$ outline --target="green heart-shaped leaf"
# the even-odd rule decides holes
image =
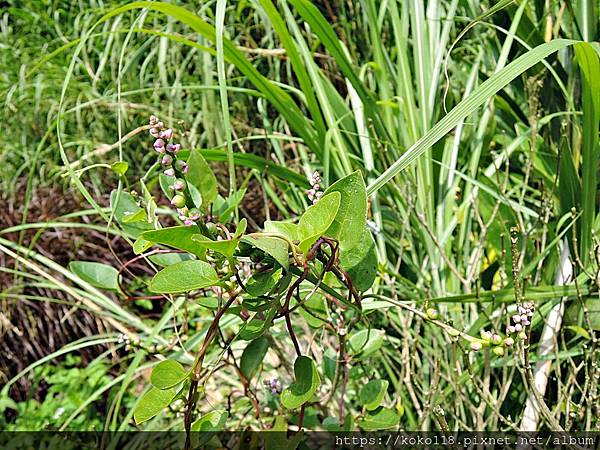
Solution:
[[[188,292],[193,290],[206,288],[217,284],[219,280],[213,267],[209,264],[203,261],[193,260],[184,261],[168,266],[156,274],[151,281],[149,287],[149,291],[157,293],[173,293]]]
[[[140,400],[134,411],[134,419],[136,424],[140,424],[154,417],[170,404],[176,396],[178,391],[174,388],[162,390],[154,387],[152,387]]]
[[[192,185],[201,196],[201,204],[204,209],[207,209],[216,198],[218,193],[218,185],[216,177],[199,151],[191,151],[190,155],[187,161],[188,166],[188,170],[185,176],[187,182]]]
[[[354,247],[348,250],[341,250],[340,255],[340,264],[346,272],[353,284],[353,287],[359,291],[363,292],[369,289],[376,280],[378,260],[375,242],[368,228],[364,228],[360,239]]]
[[[161,362],[153,368],[151,375],[151,382],[154,387],[163,390],[173,387],[185,380],[188,374],[184,368],[179,362],[172,360],[166,360]]]
[[[198,234],[199,230],[196,226],[177,226],[144,232],[141,237],[148,241],[169,246],[181,250],[194,254],[200,257],[204,257],[205,253],[205,248],[192,240],[192,236]]]
[[[310,248],[319,237],[323,236],[331,225],[340,207],[341,195],[338,191],[325,195],[316,203],[308,208],[300,218],[298,223],[298,227],[301,240],[299,247],[306,254]]]
[[[240,370],[249,381],[253,377],[264,358],[269,348],[269,340],[265,337],[259,337],[248,344],[241,356],[240,363]]]
[[[294,365],[295,381],[286,389],[281,393],[281,403],[288,409],[296,409],[310,400],[317,390],[320,385],[320,380],[316,365],[312,359],[306,356],[299,356]]]
[[[332,185],[325,191],[325,195],[335,192],[341,193],[341,199],[339,208],[333,222],[327,231],[326,235],[337,239],[340,245],[341,250],[352,249],[361,239],[362,233],[366,225],[367,211],[368,206],[366,188],[361,172],[357,171],[339,180]]]
[[[287,270],[289,266],[289,244],[284,240],[276,237],[264,236],[257,234],[253,234],[251,235],[247,235],[241,238],[241,241],[249,244],[263,251],[273,257],[283,268]]]
[[[381,330],[369,329],[363,329],[352,334],[348,341],[349,353],[352,355],[356,355],[361,358],[365,358],[380,349],[383,343],[383,339],[385,332]]]
[[[357,421],[357,425],[362,429],[366,431],[371,431],[389,429],[398,425],[400,417],[396,412],[388,408],[382,407],[368,413],[362,418]]]
[[[221,254],[231,259],[239,243],[241,237],[245,231],[247,226],[247,222],[245,218],[240,221],[240,222],[232,239],[218,241],[212,240],[201,234],[196,234],[191,237],[193,241],[206,248]]]
[[[374,410],[379,407],[384,397],[388,387],[389,383],[387,380],[372,380],[362,387],[360,391],[359,398],[360,403],[369,411]]]
[[[84,281],[98,288],[110,290],[118,290],[118,271],[113,267],[102,263],[82,261],[73,261],[69,263],[69,269],[76,275]]]

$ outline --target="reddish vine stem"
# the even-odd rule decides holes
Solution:
[[[184,417],[184,425],[186,433],[186,440],[184,449],[187,450],[191,449],[191,428],[193,413],[196,403],[196,395],[202,367],[202,363],[209,346],[213,339],[216,333],[220,319],[233,303],[241,292],[232,293],[228,300],[216,314],[208,329],[202,346],[196,358],[192,367],[192,378],[188,392],[186,411]]]

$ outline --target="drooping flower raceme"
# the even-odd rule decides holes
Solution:
[[[169,187],[174,194],[171,199],[171,205],[177,208],[178,217],[186,225],[191,226],[202,217],[199,210],[195,208],[189,209],[187,205],[189,196],[186,195],[187,185],[183,177],[188,171],[188,164],[182,159],[176,158],[181,149],[181,144],[173,142],[174,132],[172,128],[166,128],[163,122],[153,114],[149,120],[149,132],[151,136],[155,138],[153,145],[154,150],[158,153],[158,162],[162,166],[164,175],[171,177],[177,177]]]
[[[314,204],[324,195],[321,184],[322,180],[318,171],[315,171],[312,175],[310,179],[311,188],[307,192],[307,196],[310,201]]]

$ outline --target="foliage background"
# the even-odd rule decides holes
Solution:
[[[321,1],[312,3],[332,28],[322,29],[308,22],[299,2],[239,1],[233,2],[176,2],[208,23],[208,38],[163,12],[135,9],[95,22],[123,2],[8,1],[1,18],[3,144],[0,148],[0,283],[2,351],[2,427],[10,429],[132,429],[131,410],[151,368],[183,329],[191,346],[199,341],[213,314],[210,308],[180,301],[128,302],[115,293],[96,289],[69,269],[70,260],[100,261],[117,268],[134,256],[118,224],[107,222],[112,189],[132,189],[155,160],[147,136],[139,130],[152,112],[177,127],[187,148],[214,149],[212,165],[226,195],[232,181],[249,186],[239,212],[256,231],[267,219],[294,219],[307,207],[305,178],[319,169],[327,185],[358,168],[369,184],[422,140],[435,134],[435,125],[463,100],[476,99],[477,88],[497,72],[515,81],[479,98],[480,106],[460,120],[371,197],[370,214],[378,249],[378,277],[368,300],[368,322],[361,326],[384,332],[368,362],[352,361],[345,409],[360,416],[360,384],[373,377],[389,380],[384,404],[398,414],[398,426],[407,429],[439,429],[441,411],[451,429],[518,429],[532,383],[517,352],[498,358],[488,351],[470,352],[468,343],[454,339],[414,312],[436,307],[446,323],[475,337],[481,328],[503,331],[515,300],[514,280],[525,287],[525,298],[538,304],[528,351],[535,364],[548,312],[563,300],[566,307],[564,323],[552,337],[551,369],[545,399],[550,417],[542,417],[539,427],[574,429],[599,428],[597,254],[598,83],[600,72],[595,44],[578,51],[563,45],[523,74],[502,70],[530,49],[559,38],[595,42],[598,28],[597,7],[591,0],[494,2],[474,0]],[[265,378],[278,377],[287,385],[292,380],[287,347],[276,345],[286,336],[284,326],[271,330],[269,354],[253,385],[261,406],[261,418],[253,419],[243,414],[252,407],[233,368],[212,352],[215,370],[207,387],[203,412],[231,399],[230,429],[270,426],[276,413],[295,421],[262,384]],[[320,365],[334,343],[306,325],[301,333]],[[309,409],[305,427],[322,428],[325,417],[339,418],[340,406]],[[152,269],[141,260],[126,279],[133,291],[142,292]],[[224,35],[248,62],[244,71],[228,60],[216,42]],[[180,411],[172,409],[148,424],[151,430],[173,427]],[[557,286],[557,273],[571,265],[577,282],[566,288]],[[154,191],[166,224],[173,220],[159,188]],[[129,163],[126,180],[109,168],[116,160]],[[83,375],[90,392],[74,392],[61,386],[76,385]],[[289,169],[302,177],[266,169],[266,162]],[[238,316],[221,325],[225,333],[239,327]],[[118,335],[125,332],[140,344],[126,346]],[[519,227],[518,244],[511,248],[511,227]],[[236,153],[235,171],[227,164],[227,152]],[[261,90],[256,72],[273,82]],[[231,346],[236,356],[242,353],[245,342]],[[561,259],[561,246],[570,248],[569,257]]]

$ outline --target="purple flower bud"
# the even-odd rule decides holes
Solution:
[[[185,206],[186,202],[185,197],[179,194],[174,196],[173,197],[171,200],[171,205],[172,205],[178,208],[182,208]]]
[[[167,150],[168,151],[174,154],[177,154],[181,149],[181,144],[167,144],[166,148]]]
[[[184,225],[187,226],[191,226],[195,224],[196,223],[192,220],[188,218],[187,217],[184,221]]]
[[[519,306],[518,309],[519,313],[522,314],[526,313],[527,309],[522,306]]]
[[[529,319],[525,319],[527,320],[522,321],[522,324],[525,326],[529,326],[531,323]]]
[[[175,172],[173,168],[169,168],[163,172],[167,176],[175,176]]]
[[[315,190],[311,189],[307,191],[307,195],[310,200],[312,200],[314,198],[315,194]]]
[[[315,196],[317,200],[321,198],[322,196],[323,198],[324,193],[322,192],[316,192]]]
[[[157,124],[159,121],[158,117],[154,115],[151,115],[149,119],[149,124],[153,126]]]
[[[152,137],[157,138],[159,137],[159,130],[156,128],[150,128],[149,133]]]
[[[519,323],[521,320],[521,316],[519,315],[514,315],[513,314],[512,319],[515,323]]]
[[[175,161],[175,168],[178,170],[183,172],[187,164],[184,160],[180,159],[179,159]]]
[[[493,334],[492,339],[491,339],[494,344],[498,345],[502,343],[502,339],[500,335],[496,334]]]
[[[514,339],[509,337],[504,340],[504,345],[507,347],[511,347],[514,343]]]
[[[481,350],[482,346],[482,345],[480,342],[476,341],[472,342],[471,342],[470,346],[471,350],[476,351],[477,351]]]
[[[528,316],[526,314],[523,314],[520,316],[521,322],[528,320]]]
[[[161,160],[161,164],[165,166],[168,166],[172,164],[173,160],[172,156],[168,155],[165,154],[162,158]]]
[[[516,331],[515,326],[509,326],[508,325],[507,330],[509,333],[514,333]]]
[[[314,190],[316,191],[320,190],[320,185],[318,184],[314,184],[313,187]]]
[[[189,211],[189,217],[190,219],[195,221],[200,219],[201,215],[201,213],[199,209],[195,208],[191,208]]]
[[[514,326],[515,331],[518,332],[522,331],[523,328],[521,324],[519,323]]]
[[[164,140],[159,138],[159,139],[156,140],[153,145],[155,149],[164,148],[165,144]]]
[[[159,137],[167,140],[171,139],[173,135],[173,129],[169,128],[160,132]]]
[[[178,179],[173,183],[172,188],[176,191],[181,191],[185,189],[186,185],[185,181],[182,179]]]

